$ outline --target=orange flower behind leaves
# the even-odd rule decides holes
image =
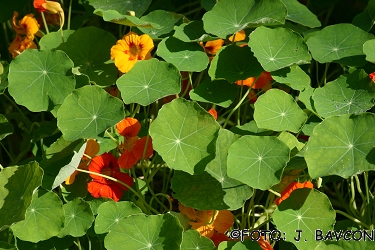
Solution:
[[[255,77],[251,77],[246,79],[247,80],[240,80],[236,81],[236,84],[240,86],[241,86],[241,84],[252,88],[253,89],[265,89],[265,88],[269,89],[271,86],[271,81],[274,79],[270,76],[272,75],[268,72],[265,71],[261,73],[256,82],[254,84]]]
[[[118,123],[116,126],[117,131],[124,137],[124,142],[120,146],[121,151],[121,155],[118,160],[119,166],[124,169],[129,169],[133,167],[138,161],[142,159],[143,153],[146,146],[146,141],[147,141],[147,145],[146,151],[145,158],[149,158],[153,154],[153,150],[151,137],[149,137],[148,142],[146,136],[139,139],[137,135],[140,131],[141,125],[137,119],[128,117]]]
[[[254,83],[255,77],[250,77],[244,80],[237,80],[236,83],[237,85],[241,86],[241,85],[249,87],[252,87],[253,83]]]
[[[213,116],[216,121],[217,119],[217,111],[216,110],[211,108],[212,109],[208,110],[208,114],[209,113]]]
[[[126,73],[134,66],[137,61],[142,60],[146,60],[151,58],[151,52],[154,47],[153,41],[149,35],[145,34],[138,36],[135,32],[130,32],[121,39],[117,41],[116,45],[112,46],[111,51],[111,59],[114,60],[116,66],[121,72]]]
[[[370,72],[369,76],[371,80],[375,83],[375,72],[371,73]]]
[[[208,41],[207,41],[203,47],[206,53],[212,56],[216,55],[216,54],[220,48],[224,45],[224,40],[222,39],[216,39],[218,40]]]
[[[259,238],[258,243],[260,245],[261,249],[266,250],[273,250],[273,248],[267,240],[265,240],[263,236],[260,236],[260,240]]]
[[[37,47],[35,43],[27,37],[28,36],[22,37],[17,35],[10,45],[8,49],[11,54],[12,54],[12,58],[14,58],[23,52],[24,50],[29,49],[37,49]]]
[[[101,155],[94,157],[88,167],[89,171],[98,173],[112,177],[128,185],[128,186],[132,186],[133,182],[133,178],[126,174],[119,171],[119,165],[117,164],[117,160],[111,153],[105,153]],[[123,190],[128,190],[128,188],[121,184],[103,177],[93,174],[89,174],[93,179],[88,185],[88,190],[93,197],[98,198],[102,197],[106,198],[110,198],[115,201],[119,201],[122,195]]]
[[[79,169],[85,169],[90,161],[90,159],[86,156],[93,157],[99,152],[100,148],[99,144],[94,140],[92,139],[88,139],[84,153],[84,155],[82,156],[80,164],[78,166]],[[66,185],[70,185],[74,182],[75,178],[76,175],[80,173],[79,171],[74,171],[71,175],[71,176],[66,179],[65,182]]]
[[[189,223],[193,229],[195,229],[203,236],[210,238],[214,235],[215,231],[218,233],[224,233],[233,225],[234,219],[232,213],[228,210],[207,210],[203,211],[197,210],[191,208],[187,208],[179,202],[179,208],[182,214],[184,214],[190,219]]]
[[[233,35],[228,38],[229,40],[230,41],[236,42],[245,40],[246,36],[246,34],[244,30],[243,30],[236,32],[235,35]],[[233,40],[234,38],[234,41]]]
[[[28,14],[21,19],[21,20],[17,22],[18,13],[15,10],[12,19],[12,24],[13,28],[18,35],[25,35],[29,40],[33,40],[34,39],[34,35],[39,31],[39,25],[37,21],[34,17],[34,14]]]
[[[216,231],[214,231],[214,233],[212,237],[210,239],[212,240],[216,247],[217,248],[221,242],[225,241],[229,241],[230,240],[227,235],[223,233],[219,233]]]
[[[51,14],[59,14],[60,20],[60,30],[61,30],[64,24],[64,12],[60,4],[60,3],[54,1],[38,0],[34,0],[34,2],[33,4],[35,9],[39,12],[47,12]]]
[[[281,197],[275,199],[275,202],[278,206],[283,200],[287,199],[294,190],[302,188],[313,188],[313,184],[309,181],[302,183],[297,182],[293,182],[288,185],[281,193]]]

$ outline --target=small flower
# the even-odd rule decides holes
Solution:
[[[216,121],[217,119],[217,111],[216,110],[211,108],[212,109],[208,110],[208,114],[209,113],[213,116]]]
[[[271,86],[271,81],[274,79],[270,76],[272,75],[268,72],[265,71],[261,73],[256,82],[254,84],[255,78],[256,77],[252,77],[245,79],[247,80],[240,80],[236,81],[236,84],[240,86],[242,85],[250,87],[253,89],[261,89],[265,90],[266,89],[268,90]]]
[[[78,166],[79,169],[85,169],[90,161],[90,159],[86,156],[93,157],[99,152],[100,148],[99,144],[94,140],[92,139],[88,139],[84,153],[84,154],[81,159],[80,163]],[[76,175],[80,173],[79,171],[75,171],[65,180],[65,184],[67,185],[71,185],[74,182],[75,178]]]
[[[220,48],[224,45],[224,40],[222,39],[219,39],[215,40],[206,42],[204,46],[202,45],[204,49],[207,54],[212,56],[216,55],[216,54]]]
[[[219,244],[224,241],[228,241],[230,240],[227,235],[223,233],[219,233],[216,231],[214,231],[213,237],[212,235],[210,239],[213,241],[214,245],[215,243],[216,248],[218,248]]]
[[[369,76],[372,81],[375,82],[375,72],[371,73],[370,72]]]
[[[126,174],[119,171],[119,165],[117,164],[117,160],[111,153],[105,153],[101,155],[94,157],[88,167],[89,171],[109,176],[114,178],[128,185],[128,186],[132,186],[133,182],[133,178]],[[89,174],[93,179],[88,185],[88,190],[93,197],[98,198],[102,197],[106,198],[110,198],[115,201],[119,201],[122,195],[123,190],[128,190],[128,188],[123,185],[119,183],[94,174]]]
[[[60,18],[60,30],[61,30],[64,24],[64,12],[60,4],[60,3],[52,1],[40,0],[34,0],[34,2],[33,4],[35,9],[39,12],[47,12],[53,14],[59,14]]]
[[[154,47],[153,41],[149,35],[145,34],[138,36],[135,32],[130,32],[121,39],[117,41],[116,45],[112,46],[111,51],[111,59],[114,60],[116,66],[121,72],[126,73],[134,66],[137,61],[142,60],[146,60],[151,58],[151,52]]]
[[[228,38],[229,40],[230,41],[236,42],[245,40],[246,36],[246,34],[244,30],[243,30],[236,32],[235,35],[233,35]],[[233,40],[234,38],[234,41]]]
[[[116,127],[117,130],[120,135],[124,136],[124,142],[120,146],[121,151],[121,155],[119,159],[118,158],[118,163],[121,168],[128,169],[132,168],[136,164],[138,160],[142,159],[143,153],[147,143],[145,158],[149,158],[153,153],[152,141],[151,137],[146,136],[139,139],[137,135],[140,131],[141,125],[137,119],[131,117],[127,117],[117,124]]]
[[[22,37],[18,35],[17,34],[14,40],[13,40],[8,49],[11,54],[12,54],[12,58],[14,58],[27,49],[37,49],[37,47],[33,40],[30,40],[30,38],[26,36]]]
[[[263,238],[265,237],[261,236],[260,237],[259,241],[258,239],[258,244],[259,244],[262,250],[274,250],[273,248],[267,240]]]
[[[37,21],[34,17],[34,14],[29,14],[25,16],[19,21],[17,22],[18,13],[15,10],[12,19],[12,24],[13,28],[17,34],[18,35],[23,35],[27,37],[28,39],[32,41],[34,39],[34,35],[39,31],[39,25]]]
[[[275,202],[278,206],[283,200],[287,199],[294,190],[302,188],[313,188],[313,184],[309,181],[303,183],[295,182],[291,182],[281,193],[281,197],[275,199]]]

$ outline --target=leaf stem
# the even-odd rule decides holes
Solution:
[[[340,210],[335,210],[335,212],[344,216],[356,223],[366,228],[367,229],[371,228],[370,227],[356,218],[355,218],[352,216]]]
[[[49,34],[49,30],[47,24],[44,14],[44,12],[41,12],[42,19],[45,27],[46,33]]]
[[[68,13],[68,17],[67,30],[70,30],[71,14],[72,8],[72,0],[70,0],[69,8]]]

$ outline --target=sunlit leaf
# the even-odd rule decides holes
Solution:
[[[366,60],[373,63],[375,62],[375,39],[374,39],[366,41],[363,45],[363,52],[366,56]]]
[[[150,28],[136,27],[145,34],[148,34],[153,39],[161,37],[166,34],[170,33],[173,29],[175,24],[182,18],[178,16],[176,16],[172,13],[164,10],[155,10],[146,15],[141,17],[140,20],[148,22],[155,23],[160,25],[160,27],[156,29],[154,28]]]
[[[315,90],[315,89],[310,86],[308,86],[302,91],[301,91],[298,97],[298,98],[306,107],[308,109],[312,111],[315,111],[314,104],[314,102],[312,98],[313,94]]]
[[[238,90],[237,85],[231,84],[227,81],[223,80],[219,80],[211,81],[208,77],[196,87],[191,91],[190,91],[189,95],[192,100],[203,102],[212,103],[225,108],[229,107],[233,102],[237,96]]]
[[[312,189],[303,188],[301,189],[294,190],[289,197],[278,206],[273,214],[273,220],[278,230],[285,233],[286,240],[296,245],[298,249],[311,249],[320,243],[315,238],[315,230],[322,230],[325,234],[328,230],[332,230],[335,222],[336,213],[333,209],[328,197],[324,194]],[[300,230],[301,234],[301,239],[297,241],[294,239],[298,237],[296,230]]]
[[[173,37],[168,38],[164,39],[159,43],[157,51],[158,56],[162,57],[166,61],[174,65],[181,71],[190,71],[199,72],[203,70],[207,67],[209,60],[206,54],[203,49],[199,44],[193,43],[187,43]]]
[[[189,250],[193,249],[208,250],[214,250],[216,249],[214,244],[211,240],[206,237],[201,236],[199,232],[195,230],[188,230],[183,232],[183,239],[181,245],[181,250]]]
[[[375,137],[375,115],[371,113],[364,113],[360,115],[350,115],[334,116],[326,118],[323,122],[315,126],[313,133],[310,137],[308,142],[306,151],[304,155],[309,169],[310,176],[314,179],[321,176],[336,175],[346,178],[362,172],[375,169],[374,153]]]
[[[23,241],[17,238],[16,241],[18,250],[41,249],[39,250],[63,250],[68,249],[72,246],[75,239],[76,238],[70,237],[72,236],[67,236],[63,238],[58,238],[56,236],[44,241],[40,241],[37,243],[30,242],[26,241]]]
[[[374,0],[370,0],[367,5],[363,12],[362,12],[355,16],[352,22],[354,25],[362,29],[367,32],[369,32],[373,26],[375,21],[375,2]]]
[[[182,237],[183,229],[176,217],[175,217],[168,213],[166,214],[154,215],[146,216],[145,214],[133,215],[123,219],[115,226],[111,230],[105,238],[104,242],[106,249],[110,250],[146,249],[163,250],[161,249],[178,250],[182,241]]]
[[[244,80],[250,77],[257,77],[264,71],[258,61],[254,56],[249,47],[240,47],[236,45],[224,46],[226,47],[221,48],[212,61],[208,72],[212,80],[219,79],[224,79],[230,82],[234,82],[238,80]]]
[[[316,89],[312,97],[314,101],[314,105],[316,110],[320,116],[325,117],[347,114],[358,114],[364,112],[374,106],[375,92],[375,86],[372,81],[363,70],[357,70],[348,75],[341,75],[335,80],[326,84],[324,87]]]
[[[208,162],[214,158],[215,152],[215,142],[218,135],[219,125],[210,114],[196,103],[191,101],[187,101],[179,98],[165,105],[159,110],[158,117],[151,123],[150,132],[153,142],[154,149],[159,153],[170,168],[187,172],[191,174],[198,173],[202,173]]]
[[[9,92],[18,104],[26,106],[30,110],[35,112],[40,111],[45,111],[54,107],[52,105],[61,104],[66,96],[72,92],[75,86],[75,81],[73,77],[65,75],[73,67],[73,63],[65,53],[61,51],[51,51],[47,50],[41,51],[31,49],[25,51],[14,59],[10,65],[8,78],[9,80],[9,84],[8,88]]]
[[[289,29],[283,28],[282,27],[273,29],[265,27],[259,27],[250,34],[249,45],[255,56],[259,61],[264,69],[269,72],[290,66],[294,64],[305,64],[310,63],[311,57],[302,37],[298,34]]]
[[[74,30],[63,30],[63,37],[64,41],[63,41],[61,36],[61,32],[57,31],[55,32],[51,32],[47,34],[46,34],[41,38],[39,42],[40,50],[49,50],[57,48],[61,43],[66,42],[69,37],[73,32],[74,34]]]
[[[301,3],[298,2],[298,0],[281,0],[284,4],[286,6],[288,15],[287,14],[286,19],[299,24],[312,28],[319,27],[322,25],[316,15],[311,12],[306,6]]]
[[[0,173],[0,214],[5,215],[0,217],[0,232],[15,223],[24,220],[26,211],[30,204],[32,199],[32,195],[35,189],[40,186],[42,181],[43,171],[37,162],[31,162],[26,165],[10,167],[3,169]]]
[[[185,42],[204,42],[218,39],[217,37],[209,36],[211,35],[207,34],[203,28],[203,22],[199,20],[195,20],[188,23],[183,23],[179,26],[175,28],[175,30],[174,37],[175,37]]]
[[[88,76],[90,80],[101,86],[108,86],[113,85],[117,78],[118,70],[114,64],[110,61],[110,49],[116,42],[116,38],[109,32],[92,26],[90,27],[80,28],[70,35],[67,41],[56,48],[63,51],[71,58],[74,63],[74,67],[79,67],[79,72],[80,72]]]
[[[54,192],[48,192],[41,190],[39,190],[33,194],[32,201],[26,212],[26,217],[24,221],[14,224],[11,228],[15,236],[20,239],[26,241],[37,242],[48,239],[58,234],[62,227],[64,222],[64,214],[61,201],[58,197]]]
[[[374,36],[351,24],[343,23],[340,24],[330,25],[315,33],[312,37],[307,40],[308,47],[312,54],[312,57],[320,63],[332,62],[332,61],[347,65],[353,66],[357,65],[359,66],[365,64],[363,49],[363,45],[366,41],[374,38]]]
[[[301,128],[301,127],[307,119],[307,115],[298,105],[294,100],[292,96],[288,94],[281,90],[275,89],[271,89],[259,97],[255,104],[254,119],[259,127],[277,131],[281,131],[285,130],[293,132],[298,132]]]
[[[96,86],[85,86],[76,90],[64,100],[64,102],[59,109],[57,113],[58,126],[62,132],[65,139],[68,140],[75,140],[79,138],[94,138],[109,127],[114,125],[122,119],[124,118],[124,109],[121,100],[110,95],[104,90]]]
[[[144,106],[146,106],[157,100],[169,95],[178,94],[181,90],[181,76],[178,69],[171,64],[155,59],[138,61],[134,66],[131,71],[121,76],[116,82],[118,87],[121,92],[121,96],[126,104],[133,103],[138,103]]]
[[[138,214],[142,213],[141,209],[134,205],[134,203],[127,201],[116,202],[112,201],[107,202],[103,203],[99,206],[98,211],[98,215],[95,221],[95,231],[97,234],[101,234],[109,232],[113,227],[119,224],[120,220],[131,215]]]
[[[102,2],[104,1],[98,0],[89,0],[89,4],[93,6],[96,9],[105,10],[109,11],[110,10],[114,10],[121,14],[130,14],[130,12],[134,12],[135,16],[138,17],[142,16],[142,14],[146,11],[149,6],[151,2],[151,0],[130,0],[126,1],[120,0],[109,0]]]
[[[287,85],[296,90],[300,91],[311,85],[310,84],[311,80],[308,74],[304,71],[297,65],[292,65],[292,66],[275,71],[271,72],[272,78],[276,81],[280,83],[283,83]]]
[[[228,152],[227,167],[227,172],[229,177],[240,181],[254,188],[265,190],[278,183],[279,182],[284,168],[289,160],[290,150],[287,145],[275,137],[265,136],[257,136],[245,135],[231,145]]]
[[[276,25],[281,25],[284,23],[287,12],[285,5],[280,0],[250,0],[246,1],[238,0],[221,0],[209,11],[205,13],[202,19],[204,23],[204,28],[208,34],[210,33],[222,38],[226,38],[227,35],[232,34],[249,27],[255,27],[263,25],[271,26]]]

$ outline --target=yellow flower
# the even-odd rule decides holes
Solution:
[[[216,55],[216,54],[220,48],[224,45],[224,40],[222,39],[216,39],[218,40],[209,41],[204,44],[206,45],[202,45],[206,53],[213,56]]]
[[[12,24],[13,28],[18,35],[25,35],[28,39],[32,41],[34,39],[34,35],[39,31],[39,25],[33,14],[29,14],[25,16],[19,21],[17,22],[18,13],[15,11],[13,15],[12,22]]]
[[[242,30],[235,33],[235,34],[230,37],[229,36],[229,41],[233,41],[234,38],[234,42],[243,41],[246,37],[246,32],[245,34],[244,30]]]
[[[12,58],[14,58],[27,49],[37,49],[37,47],[33,40],[26,36],[22,37],[18,35],[17,35],[10,45],[10,46],[8,49],[11,54],[12,54]]]
[[[142,60],[146,60],[151,58],[151,52],[154,47],[153,41],[149,35],[145,34],[138,36],[135,32],[130,32],[121,39],[117,41],[116,45],[112,46],[111,51],[111,59],[114,60],[116,66],[121,72],[125,73],[129,71],[134,65],[137,61]]]

